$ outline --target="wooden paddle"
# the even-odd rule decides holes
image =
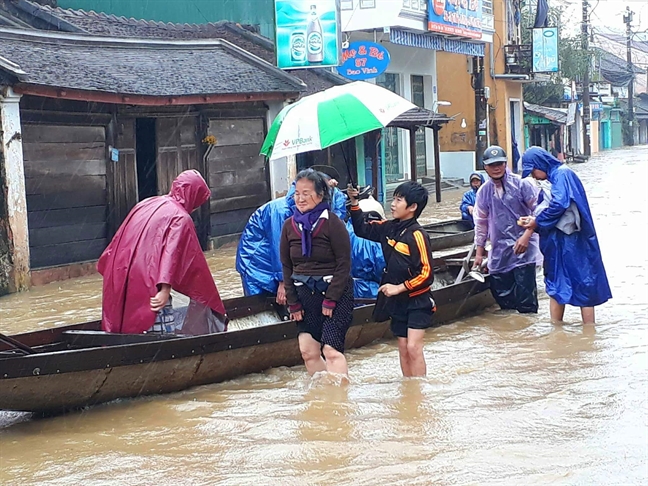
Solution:
[[[0,333],[0,341],[4,342],[22,351],[27,354],[36,354],[36,351],[32,348],[4,334]]]

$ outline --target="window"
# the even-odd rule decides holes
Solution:
[[[400,148],[400,143],[398,133],[398,128],[390,127],[382,130],[382,143],[384,150],[384,158],[385,176],[387,183],[398,181],[404,179],[404,172],[399,158]],[[400,94],[400,78],[399,74],[391,73],[384,73],[376,78],[376,84],[397,94]]]
[[[353,10],[353,0],[341,0],[340,9],[344,11],[345,10]]]
[[[363,9],[373,9],[376,7],[375,2],[375,0],[360,0],[360,8]]]
[[[427,4],[428,0],[403,0],[403,10],[426,13],[427,11]]]
[[[427,176],[426,153],[425,128],[419,128],[416,133],[416,156],[417,176]],[[424,77],[419,75],[411,75],[412,93],[412,103],[423,108],[425,107],[424,84]]]
[[[493,0],[482,0],[482,13],[486,14],[493,15]]]

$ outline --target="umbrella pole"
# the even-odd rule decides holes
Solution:
[[[345,163],[346,166],[349,179],[349,183],[354,187],[357,187],[357,184],[355,184],[350,167],[350,166],[346,153],[344,149],[344,142],[340,142],[340,146]]]

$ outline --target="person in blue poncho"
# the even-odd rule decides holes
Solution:
[[[236,269],[241,277],[245,296],[267,293],[277,294],[277,303],[284,305],[286,301],[279,251],[279,240],[284,221],[292,215],[294,206],[294,182],[288,194],[284,197],[273,200],[263,205],[252,214],[242,234],[238,245],[236,259]],[[352,256],[352,275],[354,279],[354,292],[356,298],[375,298],[385,264],[380,245],[357,237],[349,220],[346,225],[351,240]],[[334,189],[332,209],[335,214],[344,219],[346,215],[346,198],[340,190]]]
[[[470,175],[470,183],[471,189],[464,193],[460,206],[460,210],[462,215],[462,219],[470,222],[474,228],[473,213],[476,199],[476,195],[478,190],[484,182],[483,176],[476,172]]]
[[[602,304],[612,297],[593,221],[584,187],[575,173],[544,149],[532,146],[522,157],[524,177],[531,175],[536,179],[542,181],[548,180],[551,184],[550,191],[545,192],[544,201],[540,201],[539,207],[545,207],[536,216],[525,219],[523,227],[536,230],[540,236],[540,248],[544,256],[546,291],[550,298],[550,312],[552,320],[557,322],[562,321],[566,304],[580,307],[584,324],[594,324],[595,318],[594,307]]]

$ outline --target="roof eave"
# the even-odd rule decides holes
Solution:
[[[173,96],[157,96],[82,90],[39,85],[27,83],[18,83],[13,88],[17,94],[51,98],[112,104],[143,106],[178,106],[243,102],[266,101],[282,101],[296,99],[300,93],[296,91],[268,92],[260,93],[226,93],[183,95]]]

